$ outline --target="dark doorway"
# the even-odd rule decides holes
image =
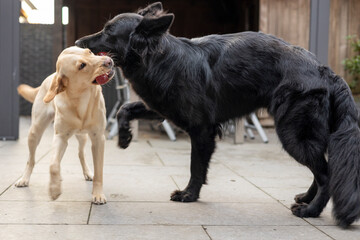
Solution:
[[[175,20],[170,32],[176,36],[192,38],[212,34],[217,34],[230,33],[250,30],[255,31],[259,31],[259,0],[253,0],[184,0],[180,1],[176,0],[164,0],[162,2],[165,10],[175,14]],[[63,4],[69,7],[69,24],[67,27],[67,39],[68,45],[73,45],[75,40],[83,36],[99,31],[107,20],[122,12],[134,12],[139,8],[147,6],[150,1],[144,0],[138,0],[134,1],[126,0],[120,0],[116,1],[112,0],[63,0]]]

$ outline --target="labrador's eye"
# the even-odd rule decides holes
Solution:
[[[81,63],[80,68],[79,66],[79,70],[82,70],[84,67],[85,69],[86,63]]]

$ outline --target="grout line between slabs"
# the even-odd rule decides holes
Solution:
[[[163,166],[165,166],[165,164],[162,159],[156,151],[155,154],[158,158],[162,165]]]
[[[89,223],[91,215],[93,203],[91,201],[90,206],[87,222],[86,225],[89,225]]]
[[[178,189],[179,191],[180,189],[180,188],[173,177],[174,176],[170,176],[170,177]]]
[[[207,233],[207,228],[203,225],[201,225],[202,228],[206,235],[208,236],[209,240],[213,240],[212,239],[208,232]]]

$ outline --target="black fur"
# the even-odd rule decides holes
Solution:
[[[189,202],[198,200],[201,187],[205,182],[210,159],[215,147],[215,137],[219,131],[219,124],[233,118],[241,117],[254,111],[259,108],[267,108],[274,117],[277,132],[285,150],[300,163],[308,167],[314,175],[314,181],[307,193],[300,194],[295,197],[296,203],[290,208],[297,217],[318,217],[332,195],[334,202],[333,214],[340,226],[347,226],[360,217],[360,132],[357,123],[358,113],[350,91],[344,80],[332,72],[328,67],[322,66],[312,54],[304,49],[290,44],[273,36],[257,32],[246,32],[222,35],[212,35],[194,39],[177,38],[167,32],[174,18],[174,14],[163,14],[161,3],[156,3],[138,12],[121,14],[109,21],[101,32],[81,38],[75,45],[90,48],[93,52],[107,51],[113,54],[116,64],[121,67],[137,93],[146,104],[139,102],[127,104],[118,111],[119,131],[119,146],[126,148],[132,139],[128,122],[135,118],[160,119],[167,118],[186,131],[191,136],[191,177],[188,185],[183,191],[176,191],[170,196],[173,201]],[[324,156],[327,150],[329,156],[328,163]]]

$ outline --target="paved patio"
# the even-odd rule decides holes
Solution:
[[[205,185],[202,190],[200,201],[193,203],[179,203],[170,201],[169,196],[172,191],[186,186],[189,176],[189,165],[190,143],[188,137],[181,134],[176,142],[169,141],[165,135],[145,129],[141,131],[139,141],[131,143],[127,150],[117,149],[115,140],[107,140],[105,150],[104,190],[108,200],[106,205],[99,206],[91,204],[91,195],[92,183],[84,180],[77,154],[77,141],[72,137],[62,162],[63,193],[57,201],[50,201],[48,196],[49,164],[51,156],[52,127],[46,130],[37,152],[37,162],[28,188],[17,188],[13,185],[23,172],[27,158],[27,134],[30,124],[30,118],[21,118],[19,140],[15,142],[0,142],[0,239],[80,239],[137,239],[196,239],[200,240],[263,239],[360,239],[360,229],[359,222],[346,231],[336,226],[331,216],[331,205],[327,206],[320,218],[312,219],[301,219],[292,215],[289,209],[295,194],[305,191],[313,179],[309,171],[295,162],[281,148],[272,129],[267,131],[270,138],[270,144],[262,144],[258,137],[254,141],[247,140],[243,145],[234,145],[229,137],[219,142],[209,170],[209,185]],[[86,158],[92,167],[90,141],[86,149]]]

